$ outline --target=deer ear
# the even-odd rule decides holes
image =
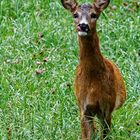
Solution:
[[[106,8],[107,8],[108,4],[109,6],[110,0],[95,0],[94,5],[97,10],[101,12]]]
[[[75,11],[78,4],[76,1],[77,0],[61,0],[61,2],[64,8],[71,11],[72,12],[74,12]]]

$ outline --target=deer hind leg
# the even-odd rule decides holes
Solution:
[[[82,140],[91,140],[95,131],[95,127],[94,114],[92,108],[92,106],[86,106],[86,109],[82,111],[81,112],[81,126],[82,136]]]

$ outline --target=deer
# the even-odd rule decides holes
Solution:
[[[101,139],[106,139],[111,128],[112,112],[122,106],[126,99],[126,92],[125,83],[123,78],[116,64],[110,60],[104,57],[100,50],[100,45],[98,35],[96,28],[96,23],[103,10],[107,8],[111,0],[96,0],[91,4],[88,3],[80,4],[75,0],[61,0],[62,5],[66,9],[71,13],[74,20],[76,30],[78,34],[79,54],[79,63],[77,67],[74,85],[75,94],[80,113],[81,133],[82,140],[91,140],[96,132],[96,124],[95,117],[97,117],[101,123]]]

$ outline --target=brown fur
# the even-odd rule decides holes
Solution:
[[[77,14],[75,18],[75,23],[76,27],[79,26],[80,21],[82,16],[86,16],[87,24],[90,30],[86,36],[78,36],[78,38],[80,49],[80,62],[77,68],[76,76],[75,81],[75,94],[78,104],[80,112],[82,136],[82,140],[91,140],[93,133],[95,129],[95,123],[94,119],[95,115],[98,117],[102,124],[103,131],[102,134],[102,138],[105,138],[107,134],[110,129],[111,123],[111,115],[114,110],[122,106],[126,98],[126,94],[125,85],[122,77],[120,72],[116,65],[109,60],[103,57],[100,51],[99,41],[98,36],[96,30],[96,22],[101,12],[109,5],[109,0],[103,1],[105,0],[96,0],[94,4],[90,5],[88,4],[84,4],[79,6],[75,0],[61,0],[64,7],[72,12],[72,14]],[[92,13],[96,14],[97,18],[92,19],[91,15]]]
[[[96,32],[95,31],[92,37],[83,38],[79,37],[80,55],[80,63],[77,69],[75,81],[75,95],[77,99],[81,117],[81,122],[82,136],[83,140],[87,139],[91,139],[90,138],[92,134],[92,129],[94,129],[92,123],[92,118],[96,115],[101,121],[104,129],[103,136],[104,137],[106,136],[108,129],[108,128],[111,124],[111,114],[113,110],[120,107],[124,102],[126,98],[126,94],[124,82],[122,77],[116,65],[102,56],[102,55],[99,48],[99,44],[98,37]]]

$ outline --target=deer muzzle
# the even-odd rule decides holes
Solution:
[[[86,36],[90,30],[89,26],[87,25],[89,24],[81,23],[83,24],[79,24],[77,27],[78,34],[81,36]]]

